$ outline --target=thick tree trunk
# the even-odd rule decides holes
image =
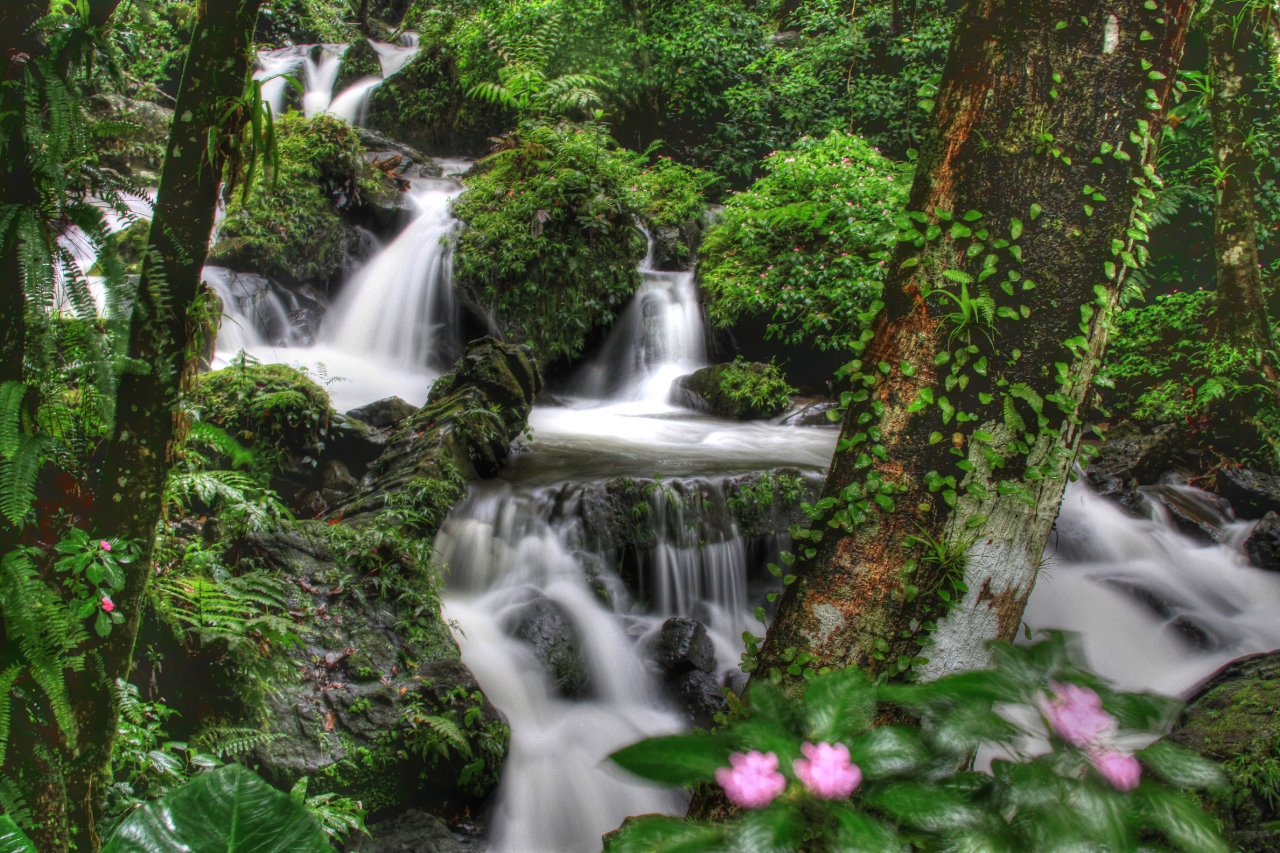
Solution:
[[[1275,369],[1268,354],[1273,346],[1258,258],[1256,193],[1258,185],[1255,162],[1248,140],[1250,133],[1249,104],[1256,77],[1266,71],[1256,56],[1256,20],[1248,11],[1249,3],[1241,1],[1214,4],[1208,12],[1205,27],[1209,42],[1209,71],[1212,87],[1209,103],[1213,135],[1213,155],[1217,173],[1215,219],[1215,250],[1217,278],[1217,337],[1251,354],[1256,363],[1276,379]]]
[[[1016,635],[1080,440],[1080,412],[1106,343],[1108,323],[1129,267],[1144,259],[1147,222],[1141,206],[1155,194],[1155,139],[1183,48],[1191,0],[1157,0],[1152,10],[1128,0],[971,0],[961,13],[937,100],[935,133],[923,149],[893,268],[882,312],[854,383],[863,389],[848,408],[824,496],[825,523],[815,523],[812,541],[798,543],[812,560],[799,566],[760,651],[754,675],[798,686],[805,668],[859,666],[884,676],[931,679],[988,663],[987,642]],[[989,307],[972,302],[989,294]]]
[[[113,682],[128,678],[150,570],[150,557],[168,473],[183,376],[191,358],[188,314],[199,292],[200,275],[213,223],[224,159],[222,140],[238,134],[239,123],[222,123],[230,101],[244,91],[259,0],[205,0],[199,7],[181,83],[149,235],[150,253],[144,264],[131,321],[129,355],[148,369],[124,375],[117,396],[115,432],[108,449],[98,490],[99,524],[105,535],[133,540],[142,554],[129,568],[125,589],[113,601],[125,620],[87,656],[95,662],[75,700],[81,750],[68,767],[67,790],[73,823],[87,832],[80,850],[96,850],[101,845],[93,826],[99,816],[119,712]],[[221,143],[211,161],[208,140],[211,132]]]

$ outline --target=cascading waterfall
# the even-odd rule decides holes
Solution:
[[[345,44],[300,45],[259,52],[254,78],[262,81],[262,97],[271,107],[273,114],[278,115],[284,110],[288,82],[285,77],[303,71],[302,111],[309,118],[326,112],[354,125],[363,122],[373,90],[387,77],[403,68],[418,51],[417,33],[404,33],[399,44],[382,43],[370,40],[370,44],[378,54],[382,73],[381,77],[363,77],[337,93],[333,91],[341,69],[341,63],[349,47]]]
[[[311,118],[328,110],[333,98],[333,89],[340,71],[341,61],[348,47],[344,44],[322,44],[305,54],[303,63],[305,92],[302,97],[302,110],[306,117]],[[318,52],[318,56],[313,57],[312,52]]]
[[[273,115],[279,115],[284,111],[286,91],[289,82],[284,78],[296,72],[301,68],[307,53],[314,45],[286,47],[272,50],[260,51],[257,55],[257,67],[253,76],[255,80],[262,81],[261,94],[263,100],[270,105]]]
[[[416,191],[411,197],[418,215],[389,245],[358,272],[331,309],[332,319],[325,324],[320,340],[356,355],[367,357],[405,371],[423,370],[448,363],[456,345],[451,339],[454,332],[453,293],[450,285],[451,259],[451,235],[457,223],[448,209],[450,201],[461,189],[450,182],[424,181],[429,187]]]

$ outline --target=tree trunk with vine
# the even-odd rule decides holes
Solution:
[[[125,587],[114,597],[115,609],[125,617],[106,639],[94,642],[86,658],[90,662],[74,693],[80,748],[67,767],[67,794],[72,824],[85,833],[76,843],[80,850],[98,850],[101,842],[94,829],[110,777],[110,758],[120,711],[114,681],[129,678],[137,632],[151,570],[150,558],[175,442],[181,392],[198,353],[192,353],[194,316],[229,140],[238,139],[244,108],[226,118],[244,91],[252,52],[251,41],[261,0],[206,0],[199,6],[184,68],[148,239],[149,247],[132,312],[128,355],[139,368],[122,376],[117,395],[116,420],[97,491],[101,535],[129,540],[139,545],[139,556],[129,568]]]
[[[1257,167],[1250,145],[1250,99],[1257,76],[1266,72],[1258,54],[1256,27],[1266,23],[1255,19],[1248,2],[1215,3],[1206,14],[1205,27],[1209,43],[1210,110],[1216,183],[1214,237],[1216,268],[1217,338],[1249,353],[1273,380],[1277,376],[1269,355],[1273,345],[1258,258],[1257,234],[1258,218],[1255,197],[1258,185]]]
[[[755,660],[753,678],[770,678],[799,689],[806,668],[857,666],[887,678],[930,679],[988,664],[988,641],[1015,637],[1080,443],[1083,410],[1129,270],[1145,261],[1148,218],[1142,208],[1156,194],[1155,141],[1184,45],[1191,0],[1156,0],[1145,5],[1124,0],[969,0],[958,21],[935,107],[935,128],[922,151],[881,311],[867,337],[818,518],[796,543],[804,556]]]

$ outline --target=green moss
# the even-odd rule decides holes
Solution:
[[[376,193],[379,189],[361,155],[362,150],[356,131],[340,120],[324,114],[309,120],[292,111],[275,122],[280,166],[275,182],[258,183],[246,202],[238,191],[233,197],[219,231],[220,240],[210,253],[209,263],[259,273],[285,283],[309,281],[325,284],[341,268],[344,251],[356,236],[338,214],[338,201],[352,205],[363,192]]]
[[[727,499],[727,506],[737,519],[744,536],[757,533],[762,521],[774,513],[775,508],[782,509],[797,506],[806,492],[806,482],[800,475],[782,471],[765,471],[750,481],[740,485],[731,492]]]
[[[289,458],[297,458],[318,453],[326,437],[331,415],[328,393],[302,372],[280,364],[258,364],[242,359],[229,367],[200,376],[196,382],[193,403],[203,421],[215,425],[262,457],[265,464],[279,464]]]
[[[797,392],[787,381],[781,369],[774,363],[753,363],[739,357],[725,367],[720,375],[719,389],[731,399],[755,411],[779,414],[790,405],[790,397]]]
[[[493,309],[498,322],[509,335],[530,344],[540,362],[578,355],[590,330],[612,322],[619,307],[640,286],[636,266],[645,254],[645,240],[633,224],[642,211],[634,192],[637,156],[619,148],[597,127],[565,124],[528,124],[504,138],[499,150],[484,161],[488,170],[467,180],[467,191],[455,202],[456,215],[469,226],[460,239],[455,260],[455,279]]]
[[[856,343],[869,336],[862,318],[881,295],[886,260],[894,243],[894,219],[900,212],[908,186],[906,173],[860,138],[836,131],[822,139],[804,138],[790,150],[773,153],[764,163],[768,174],[747,191],[730,197],[720,222],[708,232],[700,253],[699,278],[709,298],[709,314],[718,325],[729,326],[744,314],[768,318],[768,335],[790,344],[809,343],[821,349],[853,350]]]

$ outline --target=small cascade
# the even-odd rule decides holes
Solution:
[[[304,79],[304,93],[302,97],[302,111],[308,119],[328,111],[333,97],[333,89],[340,71],[341,62],[348,46],[344,44],[321,44],[308,51],[303,61]]]
[[[221,299],[224,317],[218,333],[216,351],[226,359],[241,350],[250,351],[260,347],[301,347],[312,343],[306,326],[299,322],[301,307],[293,294],[277,291],[265,277],[250,273],[239,273],[217,266],[206,266],[202,272],[203,279]]]
[[[280,116],[285,108],[285,99],[288,82],[284,77],[294,74],[301,68],[309,50],[314,45],[301,45],[263,51],[257,53],[257,67],[252,78],[262,81],[262,99],[270,105],[273,115]]]
[[[626,815],[659,812],[679,814],[686,804],[682,794],[637,784],[606,767],[606,755],[643,737],[679,730],[683,725],[650,660],[661,625],[670,616],[690,616],[704,623],[717,651],[718,683],[740,687],[741,632],[760,628],[750,613],[748,584],[761,599],[768,576],[761,567],[790,541],[784,534],[745,538],[730,507],[730,477],[632,481],[630,488],[614,482],[571,482],[545,486],[530,485],[517,465],[515,483],[499,480],[477,483],[437,536],[436,549],[450,570],[445,615],[455,623],[463,657],[490,698],[505,714],[512,728],[512,744],[490,823],[490,847],[504,853],[592,853],[600,848],[600,834],[616,827]],[[562,694],[529,645],[513,637],[513,625],[531,601],[544,601],[571,624],[589,671],[583,696],[574,701]],[[813,490],[820,476],[812,473],[808,483]]]
[[[1145,688],[1173,695],[1183,692],[1227,662],[1242,655],[1280,648],[1280,575],[1254,568],[1240,549],[1254,523],[1235,521],[1222,513],[1216,497],[1183,484],[1151,487],[1153,494],[1174,490],[1182,506],[1196,507],[1223,530],[1222,545],[1203,545],[1181,534],[1156,500],[1144,501],[1152,510],[1152,519],[1133,518],[1080,482],[1068,485],[1047,556],[1023,618],[1032,631],[1054,628],[1081,633],[1090,663],[1101,673],[1132,689]]]
[[[367,115],[373,90],[383,82],[381,78],[373,77],[365,77],[356,81],[344,89],[329,104],[327,112],[347,123],[356,126],[363,124]]]
[[[404,33],[401,37],[401,44],[395,44],[372,41],[369,42],[379,56],[383,80],[400,70],[415,56],[419,49],[418,35],[414,33]]]
[[[447,181],[430,181],[411,196],[418,212],[414,221],[354,276],[330,311],[321,334],[321,342],[354,355],[372,359],[399,370],[419,372],[449,364],[458,347],[454,335],[454,305],[450,280],[452,247],[449,238],[457,224],[449,209],[450,200],[460,192],[460,187]]]
[[[661,407],[666,404],[671,384],[677,378],[706,365],[704,328],[692,272],[666,272],[641,269],[642,285],[597,356],[580,370],[570,390],[574,396],[594,400],[637,401]]]

